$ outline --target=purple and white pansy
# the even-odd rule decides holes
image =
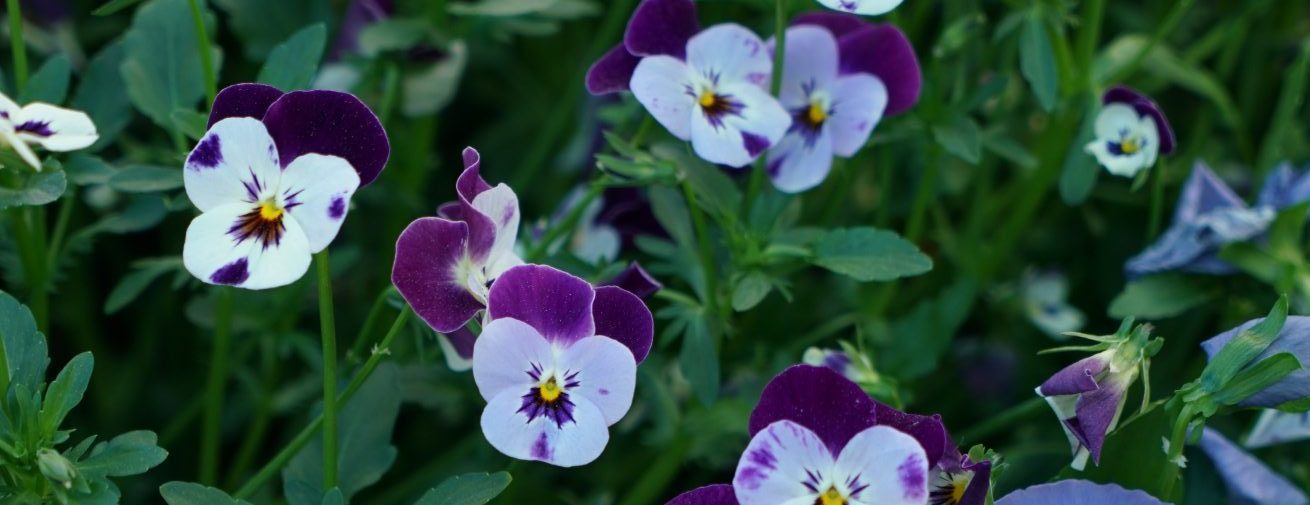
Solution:
[[[898,7],[905,0],[819,0],[819,3],[831,9],[837,10],[849,13],[863,15],[880,15],[891,11]]]
[[[95,125],[86,113],[39,102],[21,106],[0,92],[0,147],[9,146],[28,164],[37,171],[42,170],[42,163],[33,150],[32,145],[38,146],[48,151],[63,152],[78,150],[90,146],[99,138]]]
[[[1094,126],[1095,139],[1085,147],[1086,152],[1092,155],[1112,174],[1124,177],[1134,177],[1141,171],[1154,165],[1159,155],[1172,153],[1175,146],[1174,134],[1161,109],[1148,97],[1128,87],[1116,86],[1105,92],[1102,98],[1103,106],[1096,118]]]
[[[185,189],[192,203],[202,212],[188,227],[183,253],[184,266],[195,276],[206,283],[262,290],[289,284],[300,278],[308,268],[312,254],[325,249],[335,237],[347,213],[351,196],[360,186],[374,180],[386,164],[390,147],[381,123],[369,108],[352,95],[333,91],[299,91],[284,93],[271,86],[241,83],[224,89],[215,100],[209,120],[210,126],[186,160],[184,172]]]
[[[1114,484],[1101,484],[1083,480],[1063,480],[1056,482],[1038,485],[1015,491],[996,501],[997,505],[1048,505],[1057,503],[1063,505],[1166,505],[1165,503],[1143,491],[1126,489]]]
[[[481,427],[488,442],[500,452],[517,459],[539,461],[562,467],[582,466],[598,458],[609,440],[608,427],[622,419],[632,404],[636,378],[636,366],[648,356],[653,338],[653,317],[641,298],[621,288],[612,286],[593,287],[579,278],[547,266],[525,265],[509,269],[491,287],[488,299],[489,321],[476,341],[473,357],[473,375],[480,393],[488,403],[481,417]]]
[[[815,187],[825,179],[831,168],[833,156],[846,158],[854,155],[867,141],[871,133],[883,116],[902,113],[916,102],[920,93],[921,78],[917,59],[906,36],[894,26],[868,24],[853,16],[831,13],[813,13],[802,16],[787,30],[780,101],[792,116],[791,125],[783,139],[769,151],[767,170],[776,188],[793,194]]]

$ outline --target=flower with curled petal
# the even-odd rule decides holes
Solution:
[[[0,147],[8,145],[28,164],[39,172],[42,168],[42,163],[33,150],[32,145],[38,146],[49,151],[62,152],[78,150],[90,146],[99,138],[95,125],[86,113],[39,102],[21,106],[0,92]]]

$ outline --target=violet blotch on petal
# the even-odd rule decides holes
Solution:
[[[1063,480],[1057,482],[1033,486],[1013,492],[998,500],[996,505],[1049,505],[1053,504],[1070,505],[1165,505],[1167,504],[1141,490],[1129,490],[1115,484],[1101,484],[1083,480]]]
[[[1267,388],[1240,401],[1238,405],[1242,407],[1255,407],[1276,408],[1286,403],[1310,398],[1310,369],[1301,367]],[[1269,346],[1250,363],[1258,363],[1280,353],[1292,353],[1303,365],[1310,362],[1310,317],[1302,316],[1288,316],[1277,336]],[[1214,358],[1227,344],[1243,332],[1262,322],[1266,318],[1259,318],[1245,323],[1205,341],[1201,344],[1210,359]]]
[[[1154,165],[1159,155],[1172,153],[1175,146],[1174,134],[1162,111],[1151,99],[1136,91],[1123,86],[1117,86],[1107,91],[1102,98],[1103,107],[1098,113],[1094,126],[1095,139],[1085,147],[1086,152],[1096,157],[1098,161],[1111,174],[1124,177],[1134,177],[1139,172]]]
[[[95,125],[86,113],[39,102],[20,106],[0,92],[0,147],[8,146],[36,171],[42,170],[42,163],[33,150],[33,146],[56,152],[67,152],[85,148],[95,143],[99,138]]]

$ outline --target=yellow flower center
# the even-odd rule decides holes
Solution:
[[[716,95],[714,94],[712,90],[706,89],[700,95],[698,99],[700,106],[707,109],[715,106],[717,99]]]
[[[1140,149],[1140,147],[1136,138],[1131,137],[1124,140],[1120,146],[1121,151],[1125,154],[1129,154],[1129,155],[1137,153]]]
[[[809,106],[807,113],[807,119],[810,124],[815,126],[820,125],[826,120],[827,116],[826,111],[819,102],[814,102]]]
[[[950,497],[950,503],[957,504],[961,502],[968,487],[968,483],[966,482],[962,484],[957,481],[952,487]]]
[[[831,486],[828,490],[821,495],[819,500],[818,505],[846,505],[847,501],[845,497],[837,490],[835,486]]]
[[[542,400],[546,402],[554,402],[562,395],[563,390],[559,385],[554,377],[551,377],[539,387],[539,393]]]
[[[266,221],[276,221],[280,219],[284,213],[286,211],[271,201],[261,203],[259,210],[260,218]]]

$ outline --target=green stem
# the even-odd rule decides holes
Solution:
[[[56,223],[52,238],[47,249],[47,257],[48,271],[53,272],[56,266],[59,254],[63,244],[71,218],[72,212],[76,204],[75,191],[75,186],[70,185],[61,199],[60,208],[56,219]]]
[[[1146,44],[1132,58],[1109,82],[1123,82],[1141,65],[1151,52],[1178,24],[1184,14],[1190,11],[1196,0],[1177,0],[1161,22],[1157,26],[1156,31]]]
[[[281,470],[312,438],[322,426],[327,409],[322,413],[292,439],[290,443],[265,465],[234,494],[234,498],[241,499],[248,498]],[[398,315],[389,331],[375,348],[369,359],[337,398],[334,406],[337,411],[344,407],[372,373],[379,365],[384,356],[389,355],[389,347],[396,336],[400,333],[412,311],[407,304]]]
[[[773,58],[773,69],[771,86],[772,94],[778,97],[781,86],[783,62],[785,53],[786,35],[786,10],[784,6],[786,0],[775,0],[775,31],[776,43]],[[767,166],[767,156],[762,156],[758,159],[749,179],[746,197],[743,202],[743,216],[748,220],[754,202],[762,188]]]
[[[1079,32],[1076,49],[1079,62],[1084,68],[1090,68],[1099,39],[1103,16],[1105,0],[1088,0],[1083,3],[1083,10],[1081,15],[1082,23],[1082,28]],[[1092,71],[1085,72],[1088,87],[1092,85],[1091,81]]]
[[[386,303],[392,287],[388,286],[388,288],[381,291],[372,305],[355,339],[352,347],[347,356],[352,362],[356,362],[363,353],[367,344],[366,337],[371,334],[375,325],[382,312],[386,307]]]
[[[398,66],[394,63],[390,62],[386,64],[383,79],[383,95],[378,109],[379,113],[379,121],[384,125],[389,122],[399,91],[400,84]]]
[[[1156,237],[1159,231],[1161,224],[1163,212],[1164,187],[1165,183],[1167,162],[1163,159],[1161,159],[1155,174],[1152,174],[1155,179],[1152,187],[1152,191],[1150,203],[1150,213],[1147,231],[1146,241],[1149,242]]]
[[[659,498],[665,496],[670,484],[684,464],[684,458],[689,450],[691,445],[687,439],[680,437],[663,449],[661,455],[650,465],[641,472],[641,476],[619,505],[646,505],[657,502]]]
[[[703,212],[697,204],[689,181],[684,178],[682,182],[682,187],[689,211],[691,215],[698,244],[698,249],[704,274],[707,307],[711,314],[727,316],[720,313],[718,298],[717,275],[717,267],[711,241],[710,242]]]
[[[1038,397],[1027,400],[991,417],[983,422],[962,432],[958,440],[961,447],[967,447],[978,442],[982,439],[993,434],[1012,428],[1020,421],[1045,409],[1047,404],[1044,398]]]
[[[219,452],[224,394],[224,388],[227,376],[229,356],[231,351],[231,332],[233,296],[233,288],[222,287],[217,290],[215,308],[215,330],[210,370],[206,390],[206,399],[203,418],[200,457],[200,482],[207,485],[216,485],[218,478]]]
[[[1187,428],[1195,413],[1191,404],[1184,404],[1174,424],[1173,430],[1169,441],[1170,445],[1167,456],[1169,463],[1179,461],[1183,453],[1187,436]],[[1164,471],[1160,473],[1161,481],[1160,487],[1162,491],[1161,498],[1172,499],[1174,484],[1178,481],[1178,473],[1176,465],[1171,471]]]
[[[567,233],[573,231],[578,221],[595,199],[599,197],[605,188],[604,179],[598,179],[590,184],[582,199],[571,209],[564,219],[549,229],[545,234],[542,239],[533,244],[527,253],[527,261],[531,262],[540,260],[544,254],[548,252],[550,246]]]
[[[216,98],[217,92],[217,83],[210,41],[199,0],[189,0],[196,36],[204,83],[209,103],[211,107]]]
[[[322,489],[327,490],[336,487],[339,462],[337,458],[338,433],[337,426],[337,352],[331,276],[328,251],[325,249],[315,255],[319,287],[319,302],[323,364],[323,431],[323,469],[324,483]]]
[[[7,0],[7,5],[9,16],[11,46],[17,96],[21,96],[25,92],[28,76],[27,58],[23,31],[23,22],[20,0]]]

